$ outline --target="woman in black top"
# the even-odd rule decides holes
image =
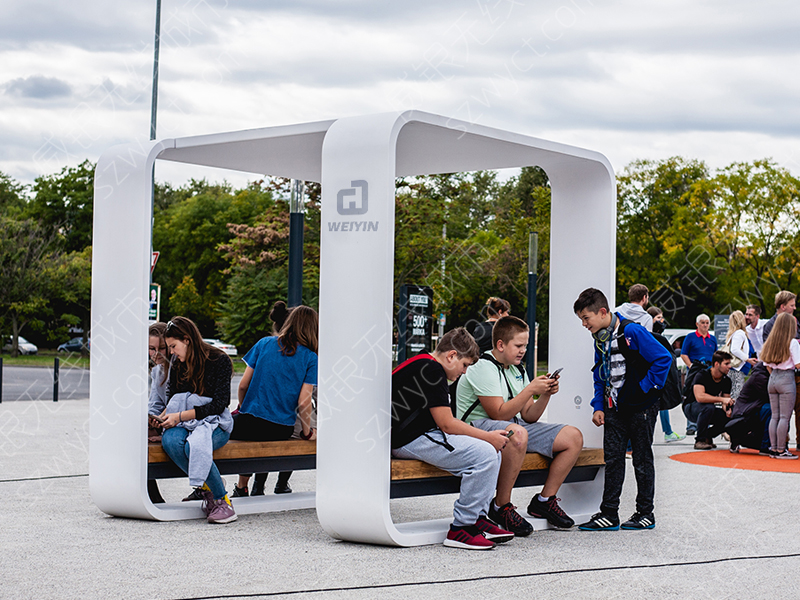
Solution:
[[[164,428],[162,443],[164,450],[183,471],[188,473],[189,447],[187,440],[190,431],[176,425],[194,419],[201,420],[209,416],[220,415],[227,409],[230,403],[232,370],[231,360],[226,354],[204,342],[197,327],[189,318],[175,316],[166,326],[165,339],[173,359],[167,384],[166,398],[168,404],[175,394],[187,392],[210,398],[208,403],[176,413],[163,413],[161,417]],[[229,503],[221,476],[214,463],[199,494],[205,500],[203,509],[207,512],[209,522],[228,522],[236,519],[236,515]],[[212,434],[212,448],[216,450],[226,444],[231,434],[216,426]]]
[[[478,344],[481,355],[482,354],[492,349],[493,345],[492,340],[492,335],[493,327],[496,321],[503,317],[508,316],[510,309],[510,303],[503,299],[495,297],[490,297],[487,301],[484,307],[488,320],[477,325],[473,333],[473,336]]]

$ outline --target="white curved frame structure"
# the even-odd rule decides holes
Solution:
[[[582,289],[592,286],[605,290],[613,303],[615,267],[615,176],[609,162],[598,153],[426,113],[412,111],[118,146],[107,151],[98,162],[95,181],[92,318],[90,489],[94,503],[107,514],[159,520],[202,518],[199,507],[182,504],[152,505],[146,492],[147,464],[146,420],[147,398],[147,296],[151,242],[153,165],[159,159],[322,182],[322,217],[320,281],[319,428],[316,493],[235,499],[236,512],[247,513],[316,506],[322,527],[333,537],[350,541],[407,546],[442,542],[450,519],[394,525],[389,512],[390,468],[390,394],[394,245],[394,177],[539,165],[547,172],[552,190],[550,297],[550,364],[566,367],[559,394],[548,409],[549,420],[575,425],[583,431],[587,446],[601,446],[601,431],[591,425],[592,349],[589,337],[572,312],[572,303]],[[560,493],[565,509],[576,517],[596,511],[602,490],[602,468],[595,481],[567,484]],[[350,319],[356,306],[359,319]]]

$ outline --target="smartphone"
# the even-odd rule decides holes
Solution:
[[[149,416],[151,417],[155,420],[160,423],[161,423],[165,420],[159,415],[151,414]]]
[[[512,429],[506,431],[506,435],[507,439],[513,436],[514,434],[514,430]]]
[[[563,367],[562,367],[553,372],[550,376],[551,379],[555,379],[560,373],[563,369]]]

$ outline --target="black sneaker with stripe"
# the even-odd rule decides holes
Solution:
[[[655,519],[653,513],[645,514],[637,512],[632,515],[628,521],[624,522],[620,527],[624,530],[632,530],[653,529],[655,526]]]
[[[579,530],[590,531],[617,531],[620,527],[619,518],[601,513],[596,513],[589,521],[578,526]]]

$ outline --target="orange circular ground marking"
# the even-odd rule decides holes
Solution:
[[[695,451],[671,455],[670,458],[679,462],[723,468],[793,473],[800,473],[800,460],[773,459],[767,456],[759,455],[756,450],[746,449],[740,449],[740,453],[732,453],[727,449],[719,450]]]

